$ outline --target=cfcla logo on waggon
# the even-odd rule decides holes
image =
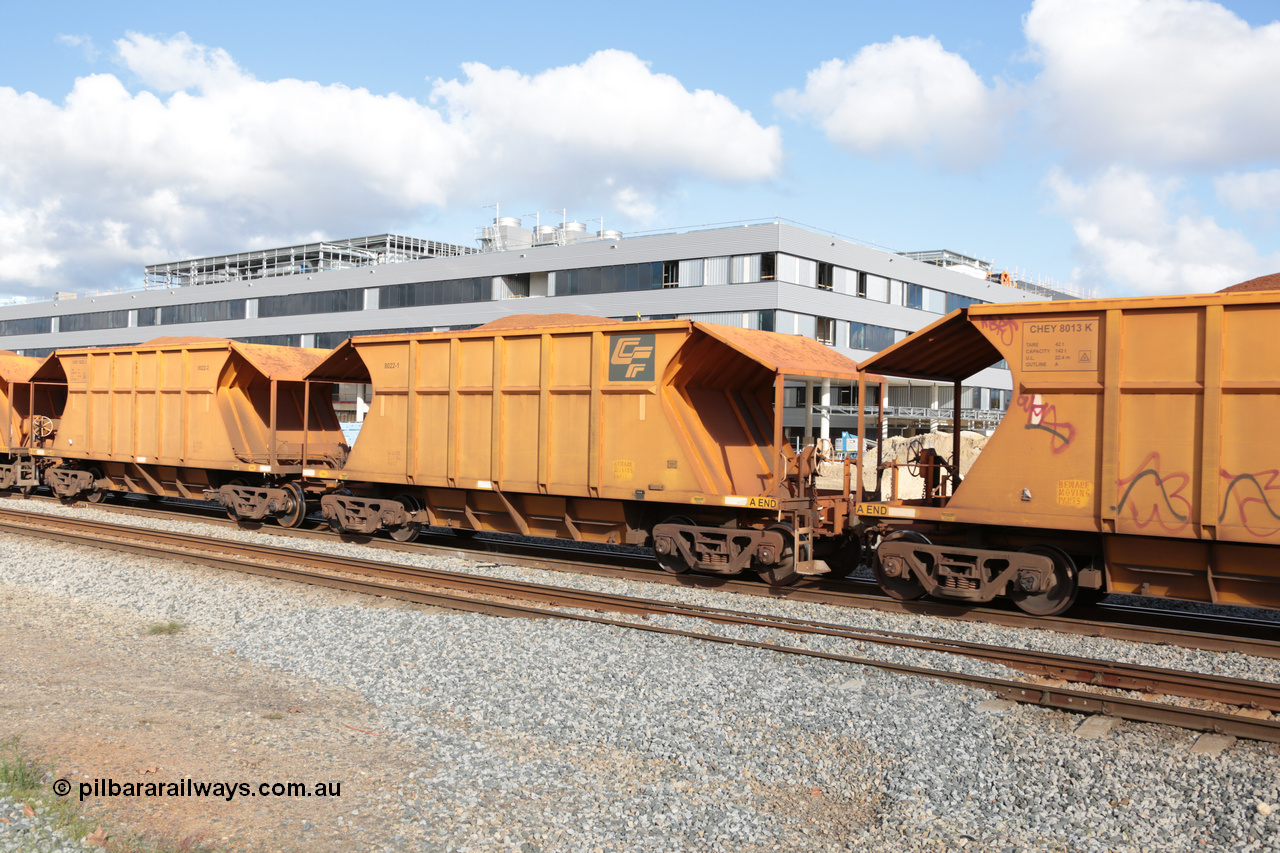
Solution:
[[[654,377],[654,364],[655,338],[654,334],[638,334],[634,335],[610,335],[611,347],[609,374],[609,381],[652,381]]]

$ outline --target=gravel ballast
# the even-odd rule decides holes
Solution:
[[[1219,755],[1191,754],[1194,732],[1123,722],[1102,740],[1075,737],[1079,716],[1023,706],[981,711],[987,692],[857,666],[596,625],[548,620],[514,620],[369,606],[340,595],[154,560],[3,535],[0,542],[0,582],[41,595],[89,600],[148,621],[174,618],[194,627],[210,654],[234,654],[298,677],[354,691],[380,710],[386,734],[431,757],[404,785],[404,811],[440,850],[831,850],[860,849],[1097,850],[1280,850],[1280,746],[1241,741]],[[1277,661],[959,623],[488,565],[483,573],[826,621],[1045,649],[1272,681],[1280,677]],[[809,637],[805,646],[938,667],[938,655]],[[474,569],[462,561],[376,552],[376,557],[435,568]],[[359,545],[290,541],[289,545],[370,557]],[[141,519],[131,523],[201,531],[189,522]],[[953,669],[1002,672],[991,664],[948,661]],[[259,533],[219,530],[217,536],[281,541]],[[778,639],[776,631],[716,628],[757,638]],[[23,506],[44,511],[101,516],[97,511]],[[10,832],[0,823],[0,851]]]

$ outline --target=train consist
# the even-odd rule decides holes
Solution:
[[[317,510],[338,530],[410,540],[425,526],[649,546],[666,572],[756,573],[771,584],[788,584],[804,574],[845,574],[867,557],[882,588],[899,599],[937,596],[976,604],[1007,596],[1031,614],[1060,614],[1082,596],[1109,591],[1280,608],[1280,446],[1271,437],[1280,418],[1280,292],[968,307],[908,337],[859,366],[813,339],[680,320],[627,323],[569,315],[511,317],[468,331],[357,337],[330,352],[257,346],[217,339],[158,339],[139,346],[56,352],[44,361],[0,355],[0,404],[7,410],[0,488],[50,487],[60,497],[96,500],[121,492],[213,500],[237,518],[299,526]],[[858,399],[870,403],[887,375],[956,383],[1004,360],[1012,373],[1016,400],[969,473],[927,449],[905,463],[924,483],[913,495],[895,495],[899,464],[868,453],[845,463],[840,489],[818,488],[819,455],[812,446],[797,454],[782,435],[783,390],[788,381],[859,384]],[[374,389],[369,412],[353,447],[345,443],[332,403],[334,383],[363,383]],[[884,434],[883,408],[862,406],[859,447]]]
[[[61,497],[97,500],[119,492],[216,500],[237,520],[274,519],[295,527],[315,508],[337,529],[366,535],[384,529],[399,541],[413,539],[424,525],[653,547],[663,568],[672,572],[757,573],[771,583],[790,583],[802,573],[852,569],[861,557],[852,511],[857,495],[816,489],[814,450],[794,453],[781,432],[782,390],[787,379],[850,383],[859,379],[857,364],[813,340],[682,320],[626,323],[587,316],[511,317],[471,331],[353,338],[332,352],[258,346],[217,339],[159,339],[133,347],[56,351],[6,398],[17,433],[8,451]],[[344,444],[332,403],[332,386],[339,381],[372,385],[371,407],[353,448]],[[47,396],[48,431],[34,430],[19,406],[25,388]]]

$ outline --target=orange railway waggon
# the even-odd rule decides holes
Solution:
[[[796,454],[782,436],[782,390],[787,379],[857,382],[857,364],[812,339],[682,320],[626,322],[571,315],[509,317],[469,331],[358,337],[347,341],[310,373],[314,381],[371,383],[374,394],[361,433],[341,471],[313,471],[316,479],[337,478],[339,486],[320,500],[325,517],[340,529],[368,533],[386,527],[394,538],[412,538],[421,525],[652,546],[664,570],[736,574],[749,569],[778,584],[835,567],[847,572],[860,562],[848,491],[823,493],[814,486],[814,452]]]
[[[860,365],[881,374],[956,382],[1004,359],[1012,374],[1015,400],[967,476],[958,484],[953,470],[927,453],[915,461],[925,478],[924,494],[906,499],[864,500],[856,510],[874,550],[872,564],[881,586],[900,599],[932,596],[980,603],[1005,594],[1032,613],[1061,613],[1083,592],[1104,591],[1280,608],[1280,292],[1248,291],[1190,296],[971,306],[948,315]]]

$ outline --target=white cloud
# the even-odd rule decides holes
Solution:
[[[374,231],[430,208],[525,194],[574,205],[609,205],[626,216],[642,216],[686,177],[738,182],[770,180],[781,167],[781,139],[777,127],[763,127],[721,94],[687,88],[628,53],[607,50],[577,64],[531,76],[469,63],[463,80],[436,81],[429,105],[404,97],[292,79],[262,82],[238,66],[226,52],[196,44],[183,34],[166,40],[132,34],[116,43],[119,59],[144,88],[134,94],[113,74],[80,77],[62,104],[0,86],[0,221],[15,225],[0,241],[0,289],[44,291],[102,286],[114,275],[138,276],[141,263],[313,237],[319,230],[333,236]]]
[[[615,191],[612,197],[613,206],[624,215],[640,222],[648,222],[653,220],[657,212],[656,206],[651,202],[644,199],[632,187],[624,187]]]
[[[656,175],[676,170],[728,181],[754,180],[775,175],[781,164],[781,140],[778,128],[761,128],[751,116],[722,95],[706,90],[687,91],[675,77],[653,73],[645,62],[627,52],[604,49],[578,65],[562,67],[531,76],[508,69],[496,70],[475,62],[462,66],[468,80],[437,81],[431,100],[444,103],[451,121],[465,130],[470,144],[483,147],[485,161],[506,166],[518,163],[522,172],[528,165],[569,166],[577,173],[583,164],[606,170],[611,162]]]
[[[66,34],[59,34],[56,40],[60,43],[73,48],[78,48],[87,61],[92,62],[97,60],[100,54],[91,37],[86,35]]]
[[[180,33],[171,38],[163,40],[131,32],[127,38],[115,41],[121,62],[138,77],[144,86],[163,92],[171,92],[192,88],[212,89],[219,86],[234,88],[253,79],[238,67],[226,50],[209,48],[192,42],[187,33]]]
[[[1280,212],[1280,168],[1265,171],[1245,173],[1233,173],[1220,176],[1215,181],[1217,196],[1220,201],[1238,212],[1260,211],[1267,212]]]
[[[1077,253],[1083,266],[1075,275],[1086,284],[1109,281],[1125,292],[1106,295],[1194,293],[1214,291],[1280,268],[1280,254],[1263,258],[1243,235],[1219,226],[1212,217],[1188,213],[1174,215],[1169,209],[1182,202],[1178,180],[1156,181],[1144,173],[1121,167],[1112,167],[1091,181],[1077,184],[1058,168],[1051,171],[1048,182],[1061,210],[1071,221],[1078,243]]]
[[[865,46],[848,62],[833,58],[809,73],[803,93],[790,89],[776,96],[776,105],[793,116],[807,118],[821,127],[831,141],[858,154],[874,155],[907,151],[956,169],[971,166],[999,152],[1001,123],[1015,105],[1012,91],[998,81],[989,88],[963,57],[945,50],[936,38],[896,37],[890,42]]]
[[[1275,97],[1276,80],[1280,80],[1280,22],[1254,28],[1219,4],[1197,0],[1037,0],[1023,22],[1032,57],[1044,65],[1034,85],[1036,111],[1051,140],[1065,145],[1073,158],[1086,163],[1121,162],[1209,167],[1248,163],[1280,154],[1280,98]]]

